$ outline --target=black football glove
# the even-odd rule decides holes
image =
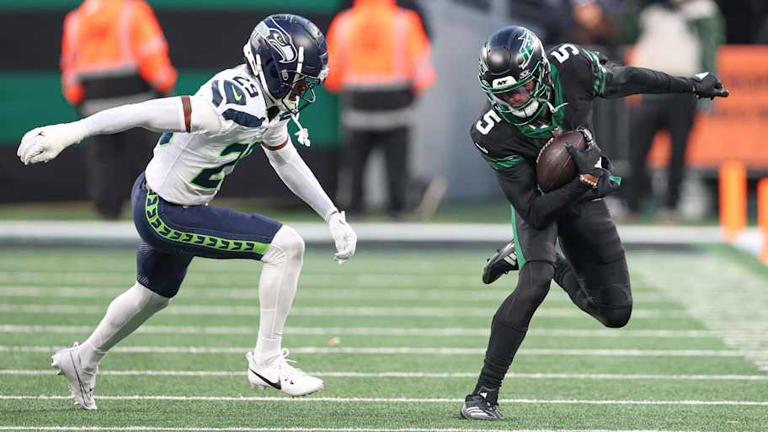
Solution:
[[[693,93],[697,95],[700,98],[706,98],[713,99],[716,97],[729,97],[729,92],[723,88],[723,86],[716,76],[708,72],[704,72],[690,78],[693,88]]]
[[[591,199],[595,199],[604,197],[616,192],[620,189],[620,183],[613,177],[611,172],[604,168],[596,168],[591,174],[598,177],[597,185],[591,189]]]
[[[595,174],[591,171],[595,170],[598,163],[601,157],[602,151],[598,145],[594,141],[590,132],[586,129],[576,129],[583,134],[587,145],[584,150],[576,150],[571,144],[566,144],[565,146],[576,166],[578,174]]]

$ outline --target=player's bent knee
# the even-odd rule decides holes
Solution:
[[[629,322],[631,315],[632,310],[632,306],[630,305],[623,308],[616,309],[612,309],[603,314],[603,318],[601,321],[606,327],[613,328],[620,328],[625,326]]]
[[[283,225],[275,235],[270,245],[269,249],[263,256],[262,261],[269,264],[276,264],[290,260],[302,262],[305,249],[305,242],[298,232],[290,226]]]
[[[141,283],[137,281],[129,290],[136,291],[138,295],[133,296],[137,302],[136,306],[140,309],[155,312],[159,311],[165,308],[170,304],[172,296],[167,296],[149,287],[145,286]]]

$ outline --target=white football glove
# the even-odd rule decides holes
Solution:
[[[36,128],[30,131],[25,134],[18,149],[17,154],[25,165],[43,162],[47,162],[55,158],[62,150],[71,145],[78,143],[87,135],[87,131],[80,122],[73,122]]]
[[[357,237],[353,229],[346,222],[344,212],[337,213],[331,215],[328,221],[331,234],[334,240],[337,252],[335,253],[334,258],[339,264],[346,262],[355,253],[356,247]]]

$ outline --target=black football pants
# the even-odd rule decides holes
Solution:
[[[388,130],[348,130],[346,134],[348,150],[348,165],[351,171],[351,195],[348,212],[352,214],[360,214],[364,212],[364,180],[367,162],[372,151],[376,148],[380,148],[384,153],[386,165],[387,181],[389,200],[387,206],[387,212],[393,216],[398,216],[405,210],[406,192],[406,187],[408,179],[408,164],[407,155],[409,135],[409,129],[405,127],[399,127]]]
[[[89,192],[98,213],[105,219],[116,219],[120,217],[124,203],[128,200],[134,179],[144,170],[152,155],[152,150],[158,139],[158,134],[138,128],[111,135],[95,136],[88,139],[85,143]]]
[[[632,302],[629,275],[623,246],[603,199],[575,204],[573,208],[556,222],[541,230],[536,230],[529,225],[513,210],[515,229],[515,244],[520,267],[518,282],[516,288],[503,302],[494,316],[484,365],[477,386],[498,389],[524,337],[534,313],[546,296],[553,278],[567,292],[574,304],[606,326],[615,328],[625,326],[631,316]],[[556,243],[558,239],[565,258],[556,252]]]

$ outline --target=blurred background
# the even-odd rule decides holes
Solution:
[[[555,284],[536,316],[514,368],[514,382],[504,388],[506,427],[533,430],[765,431],[768,417],[768,179],[768,150],[763,142],[768,127],[768,0],[428,0],[406,1],[373,0],[0,0],[0,340],[0,430],[160,430],[209,427],[213,430],[434,430],[488,430],[457,419],[461,399],[472,386],[485,351],[490,317],[518,282],[514,271],[490,286],[480,282],[487,256],[511,239],[510,209],[492,173],[468,135],[486,102],[477,80],[479,50],[489,33],[511,23],[527,25],[549,45],[567,41],[589,46],[614,59],[689,77],[702,70],[715,71],[732,95],[710,104],[686,95],[596,101],[594,116],[595,136],[624,179],[622,194],[609,202],[627,253],[635,307],[628,327],[609,330],[585,316]],[[97,418],[64,408],[67,393],[49,369],[51,348],[85,337],[102,316],[105,304],[134,282],[136,234],[126,203],[131,182],[149,160],[158,135],[136,130],[70,147],[48,165],[23,166],[15,154],[22,135],[32,127],[69,121],[117,104],[166,95],[193,93],[216,72],[241,63],[242,47],[257,22],[278,11],[305,15],[327,33],[333,63],[346,56],[300,120],[311,131],[312,147],[296,146],[325,188],[349,212],[360,241],[353,260],[340,268],[331,261],[333,247],[326,224],[287,190],[259,151],[239,162],[213,204],[260,213],[290,223],[309,244],[300,286],[284,339],[304,369],[327,380],[323,396],[292,403],[250,392],[243,380],[242,355],[255,333],[258,267],[252,261],[195,259],[174,306],[157,316],[106,359],[99,378]],[[394,59],[410,65],[370,79],[352,79],[383,68]],[[350,34],[347,9],[354,6],[363,24]]]
[[[467,132],[486,101],[476,81],[478,51],[486,37],[497,27],[513,23],[528,26],[548,45],[569,41],[595,48],[612,59],[669,70],[694,73],[711,63],[732,96],[713,105],[682,100],[693,110],[680,128],[664,114],[661,121],[653,120],[653,110],[668,103],[638,99],[598,101],[593,118],[598,141],[614,160],[618,173],[626,179],[624,194],[610,203],[619,220],[715,222],[718,214],[718,170],[723,160],[737,160],[747,167],[749,218],[756,217],[755,183],[768,167],[768,152],[760,139],[768,127],[768,47],[768,4],[760,0],[417,0],[396,3],[418,14],[426,36],[435,78],[418,90],[407,123],[411,138],[401,157],[405,194],[402,211],[388,211],[392,185],[387,185],[387,148],[373,148],[362,181],[362,202],[355,214],[367,220],[507,221],[510,212],[491,172],[472,145]],[[24,167],[14,155],[22,134],[35,126],[76,120],[87,104],[70,95],[67,101],[62,90],[67,60],[62,51],[65,15],[82,4],[74,0],[0,0],[0,36],[4,54],[0,61],[0,179],[6,187],[0,198],[0,219],[52,219],[127,218],[127,210],[108,203],[97,209],[90,202],[99,195],[89,178],[106,184],[114,177],[115,187],[126,198],[131,179],[151,156],[152,144],[132,146],[127,154],[139,161],[130,163],[127,156],[111,156],[120,162],[99,173],[93,170],[110,156],[89,154],[90,142],[71,148],[46,166]],[[148,0],[168,47],[161,51],[178,79],[163,83],[141,70],[149,95],[194,93],[214,72],[241,63],[242,46],[256,22],[276,11],[303,14],[326,32],[337,14],[353,5],[353,1],[333,0]],[[312,134],[312,147],[299,149],[326,189],[347,207],[352,199],[354,176],[350,169],[350,131],[341,115],[345,94],[321,90],[317,102],[303,112],[302,121]],[[291,219],[315,217],[282,184],[260,153],[242,161],[222,187],[217,203]],[[698,53],[685,64],[665,64],[664,59],[676,58],[673,48]],[[684,155],[686,169],[667,167],[676,155]],[[640,131],[654,144],[647,149]]]

